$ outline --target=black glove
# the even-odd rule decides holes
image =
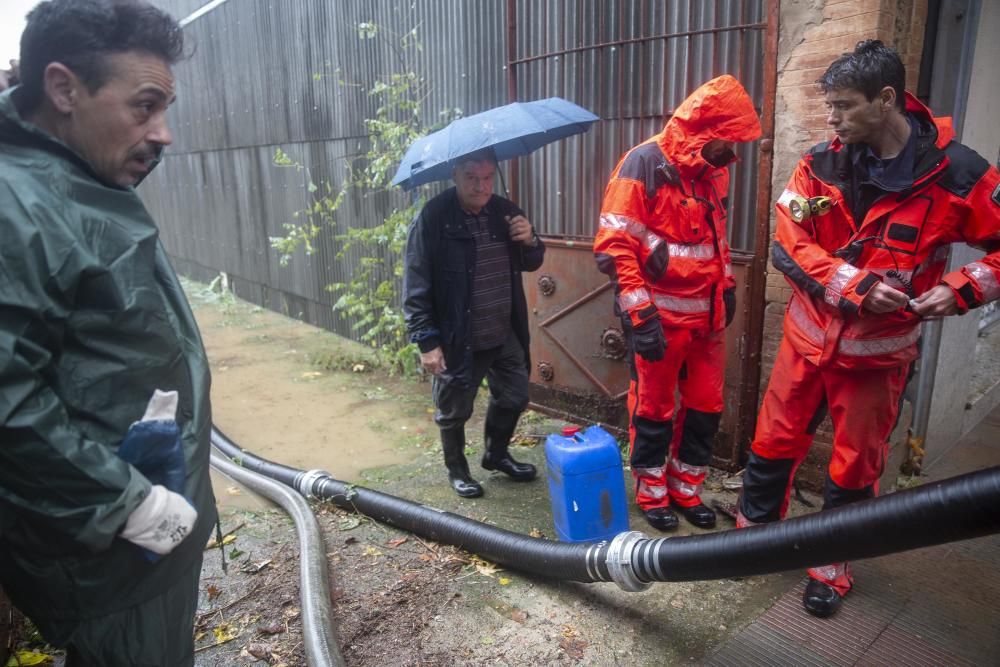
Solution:
[[[634,326],[632,334],[634,351],[646,361],[657,361],[663,359],[666,347],[666,342],[658,312],[654,313],[640,324]]]
[[[735,287],[725,288],[722,295],[725,308],[725,326],[728,327],[734,319],[736,308],[736,302]]]

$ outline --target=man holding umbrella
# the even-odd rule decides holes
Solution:
[[[606,189],[594,249],[598,268],[610,277],[616,288],[616,309],[629,336],[631,379],[628,397],[630,420],[630,464],[636,484],[636,501],[651,526],[664,531],[675,529],[679,521],[669,506],[673,503],[692,524],[706,528],[715,526],[716,514],[702,503],[699,496],[721,417],[725,355],[723,330],[732,320],[735,310],[735,288],[726,233],[729,175],[727,167],[734,159],[733,143],[753,141],[761,135],[760,123],[749,95],[736,79],[726,74],[703,84],[676,109],[663,131],[630,150],[619,162]],[[680,388],[681,408],[675,411],[674,390]]]
[[[456,158],[451,172],[455,185],[428,201],[409,229],[405,260],[403,308],[411,340],[419,346],[422,367],[433,376],[433,395],[446,465],[452,488],[461,497],[478,497],[484,493],[479,483],[471,476],[465,456],[465,423],[471,415],[477,391],[485,377],[491,393],[485,423],[485,446],[482,468],[502,471],[516,481],[530,481],[537,475],[535,466],[514,460],[507,450],[519,417],[527,405],[529,369],[527,304],[521,281],[521,271],[534,271],[542,265],[545,248],[524,213],[511,200],[492,194],[497,162],[493,150],[487,149]]]

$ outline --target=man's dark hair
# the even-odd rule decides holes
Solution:
[[[29,12],[20,45],[20,79],[25,110],[34,110],[43,100],[43,78],[46,67],[53,62],[61,63],[73,71],[93,93],[107,82],[110,72],[107,56],[130,51],[141,51],[161,58],[170,65],[174,64],[184,56],[183,30],[170,15],[140,0],[48,0],[39,4]]]
[[[831,90],[853,89],[863,93],[869,102],[873,101],[884,87],[890,86],[895,90],[897,107],[901,110],[905,108],[905,68],[897,52],[879,40],[866,40],[858,43],[852,53],[845,53],[832,63],[817,82],[825,93]]]
[[[489,162],[495,164],[497,163],[495,152],[490,146],[465,155],[456,158],[453,164],[454,168],[459,169],[472,162],[477,163]]]

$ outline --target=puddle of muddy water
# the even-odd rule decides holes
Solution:
[[[408,395],[400,391],[401,381],[380,374],[325,370],[308,362],[321,346],[342,345],[349,355],[353,350],[364,354],[362,347],[311,326],[244,304],[226,310],[217,304],[199,302],[197,297],[191,299],[212,368],[212,403],[214,423],[231,439],[262,457],[301,469],[321,468],[340,480],[358,481],[364,469],[409,462],[436,441],[436,430],[428,410],[430,406],[429,386],[406,382]],[[231,480],[212,473],[219,505],[257,510],[264,501]]]

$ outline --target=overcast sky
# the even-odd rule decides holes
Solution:
[[[7,69],[9,59],[17,59],[19,52],[20,36],[24,27],[24,16],[41,0],[3,0],[0,21],[0,68]]]

